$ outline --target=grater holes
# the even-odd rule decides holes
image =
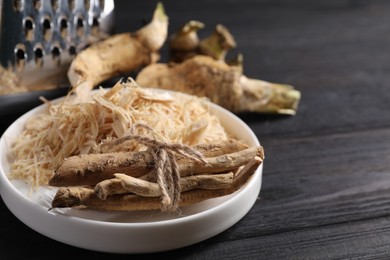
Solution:
[[[82,17],[81,16],[77,16],[79,17],[76,17],[75,22],[76,32],[79,37],[82,37],[84,33],[84,21]]]
[[[19,60],[24,60],[26,58],[26,54],[24,50],[20,48],[19,47],[16,51],[16,58]]]
[[[41,45],[36,45],[38,46],[35,46],[33,51],[34,53],[34,57],[35,63],[37,67],[42,67],[43,63],[43,55],[44,57],[43,49]]]
[[[97,17],[93,17],[91,26],[91,30],[92,34],[96,35],[98,34],[99,24],[99,19]]]
[[[68,50],[69,54],[69,55],[73,56],[76,55],[76,47],[72,45],[73,46],[70,46]]]
[[[59,20],[59,26],[61,37],[66,37],[68,29],[68,22],[66,18],[65,17],[61,17]]]
[[[51,22],[49,17],[44,17],[42,20],[43,36],[46,41],[49,41],[51,37],[52,33],[52,27]]]
[[[15,55],[15,62],[16,66],[19,71],[23,69],[25,65],[27,57],[26,50],[25,51],[25,46],[22,44],[17,44],[14,51]]]
[[[42,3],[41,4],[41,0],[33,0],[33,4],[34,8],[38,11],[41,7]]]
[[[61,51],[59,47],[55,45],[56,46],[53,46],[51,50],[52,60],[57,64],[61,63],[60,62],[60,59]]]
[[[51,0],[51,4],[53,11],[57,11],[57,10],[59,7],[59,0]]]
[[[34,30],[35,26],[34,21],[31,17],[26,17],[23,22],[24,31],[25,37],[27,41],[32,41],[34,37]]]
[[[22,10],[24,6],[24,1],[22,0],[13,0],[13,6],[14,10],[18,12],[22,11]]]
[[[99,21],[97,17],[93,17],[92,23],[92,27],[98,27],[99,25]]]
[[[51,51],[53,58],[59,57],[60,55],[60,50],[58,46],[54,46]]]

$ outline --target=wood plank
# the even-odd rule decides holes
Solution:
[[[355,220],[380,217],[387,214],[390,209],[390,166],[388,162],[390,157],[390,133],[388,129],[380,129],[373,131],[364,131],[351,134],[340,134],[283,140],[269,139],[264,140],[266,156],[264,171],[263,185],[258,204],[253,210],[253,215],[249,215],[249,219],[243,233],[267,234],[311,226],[319,226]]]
[[[390,255],[390,218],[389,216],[374,220],[360,221],[310,229],[302,229],[298,231],[287,232],[282,234],[273,234],[240,240],[222,241],[211,241],[212,246],[199,244],[193,248],[199,250],[181,250],[164,254],[167,257],[173,257],[182,255],[186,255],[186,259],[295,259],[389,259]]]

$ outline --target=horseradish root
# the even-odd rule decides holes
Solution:
[[[181,27],[178,31],[171,35],[168,42],[170,50],[170,60],[176,62],[181,62],[188,58],[190,58],[198,54],[199,40],[197,32],[198,30],[203,28],[204,24],[198,21],[191,20],[187,23]]]
[[[233,37],[230,33],[227,28],[220,24],[217,25],[214,31],[210,36],[200,40],[198,37],[197,31],[204,28],[204,24],[198,21],[192,20],[185,24],[169,38],[170,60],[174,62],[181,62],[199,54],[206,55],[218,60],[224,61],[227,53],[232,48],[236,47],[236,43]]]
[[[144,68],[138,75],[136,79],[137,83],[143,86],[159,88],[178,91],[202,97],[207,97],[213,102],[218,104],[235,113],[244,112],[275,113],[280,114],[295,115],[300,98],[300,92],[296,90],[291,86],[271,83],[265,81],[249,78],[244,75],[235,67],[219,61],[207,56],[198,55],[177,64],[152,64]]]
[[[295,115],[300,98],[300,92],[288,85],[277,84],[246,77],[243,73],[243,55],[239,53],[235,59],[226,60],[227,51],[237,46],[234,38],[227,28],[222,25],[217,25],[213,33],[207,38],[199,39],[197,31],[205,26],[201,22],[190,21],[172,35],[169,44],[171,61],[182,64],[157,64],[146,67],[138,76],[137,80],[141,85],[160,88],[177,90],[195,95],[208,97],[214,102],[234,112],[256,112]]]
[[[168,17],[165,15],[163,6],[160,2],[156,8],[151,22],[147,25],[134,33],[125,33],[114,35],[100,42],[94,44],[79,53],[72,62],[68,71],[68,77],[71,84],[79,95],[84,96],[86,92],[99,84],[105,80],[121,74],[131,72],[151,63],[156,62],[159,58],[158,51],[164,43],[167,37],[168,23]]]
[[[209,56],[217,60],[224,61],[226,57],[228,51],[233,48],[236,47],[236,43],[233,37],[229,31],[224,25],[218,24],[215,29],[213,33],[208,37],[204,39],[199,42],[199,54]]]
[[[133,193],[134,194],[147,197],[158,197],[162,195],[158,183],[146,181],[140,178],[136,178],[123,174],[114,174],[116,178],[114,179],[105,180],[97,184],[94,189],[96,194],[100,199],[104,200],[108,197],[117,194]],[[227,173],[215,174],[207,174],[188,176],[180,179],[181,192],[196,189],[216,189],[227,188],[233,181],[233,175],[232,171]]]
[[[122,173],[134,177],[141,177],[151,171],[155,166],[155,162],[152,153],[147,151],[139,152],[123,152],[99,154],[88,154],[75,156],[67,158],[55,171],[54,176],[49,180],[49,185],[58,186],[96,185],[99,182],[113,177],[115,173]],[[179,172],[182,177],[192,175],[201,174],[205,172],[213,173],[229,171],[235,169],[251,160],[254,156],[264,157],[264,152],[262,147],[253,147],[228,154],[225,154],[214,157],[205,158],[203,162],[196,161],[192,160],[180,159],[178,161]]]
[[[115,211],[127,211],[150,210],[161,209],[161,202],[159,197],[153,197],[136,195],[132,193],[107,195],[104,200],[100,198],[94,189],[82,187],[61,187],[57,192],[52,202],[52,207],[55,208],[74,207],[83,206],[91,209]],[[182,192],[180,197],[179,206],[191,205],[208,199],[224,196],[232,193],[238,190],[249,181],[251,177],[262,162],[262,159],[256,156],[252,159],[233,176],[231,181],[228,176],[228,181],[224,182],[219,188],[217,184],[210,189],[198,188]],[[155,188],[154,192],[158,192]]]
[[[94,191],[99,199],[109,201],[117,195],[124,194],[133,194],[144,197],[158,197],[161,202],[161,210],[176,210],[180,205],[182,194],[193,189],[210,190],[230,189],[235,182],[242,186],[242,180],[246,173],[255,171],[254,165],[259,165],[264,159],[263,147],[252,147],[233,153],[210,158],[198,157],[196,150],[179,144],[163,145],[151,141],[149,149],[143,153],[148,154],[150,162],[145,162],[146,155],[134,160],[132,153],[118,155],[132,162],[128,165],[117,164],[113,153],[107,156],[109,161],[89,155],[83,158],[71,157],[63,163],[72,160],[71,166],[62,164],[56,172],[49,184],[63,186],[67,186],[65,190],[60,188],[53,202],[53,207],[60,205],[69,205],[69,201],[79,201],[75,197],[83,197],[84,193],[88,194],[87,190],[76,188],[82,185],[94,186]],[[140,161],[140,165],[153,165],[153,167],[140,167],[134,166]],[[69,186],[76,186],[73,193],[71,188]],[[94,196],[87,195],[88,200]],[[219,194],[226,194],[218,192],[212,196]],[[183,152],[178,152],[180,148]]]

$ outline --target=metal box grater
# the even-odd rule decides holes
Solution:
[[[31,90],[43,89],[67,84],[66,72],[74,56],[86,46],[103,38],[112,32],[114,24],[114,0],[0,0],[0,60],[3,67],[12,69],[20,79],[22,85]]]

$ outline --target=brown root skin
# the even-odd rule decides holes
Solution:
[[[62,188],[57,191],[57,192],[53,201],[52,202],[52,207],[55,208],[73,207],[75,205],[81,205],[82,203],[83,198],[87,197],[92,195],[93,191],[93,190],[86,188],[73,189],[71,188]]]
[[[239,83],[241,73],[236,69],[214,59],[210,57],[201,55],[197,55],[178,64],[169,65],[167,64],[156,64],[145,67],[137,76],[136,81],[140,86],[160,88],[165,89],[178,91],[201,97],[207,97],[213,102],[222,106],[232,111],[237,111],[240,107],[240,99],[243,91]]]
[[[229,154],[235,152],[241,151],[248,148],[248,145],[245,144],[234,139],[230,139],[225,141],[216,143],[212,143],[202,144],[196,145],[194,148],[198,151],[205,157],[214,157],[219,156],[225,154]]]
[[[179,91],[189,94],[208,98],[213,102],[222,106],[231,111],[236,113],[249,111],[263,113],[294,114],[300,99],[300,93],[292,87],[283,87],[279,84],[271,83],[263,81],[250,79],[244,76],[239,68],[231,66],[207,56],[198,55],[178,64],[169,65],[167,64],[153,64],[146,67],[138,74],[136,80],[139,85],[146,87],[151,87]]]
[[[49,185],[54,186],[66,186],[89,185],[94,185],[99,182],[113,177],[113,174],[120,172],[135,177],[140,177],[150,172],[154,167],[153,159],[149,152],[120,152],[110,153],[108,152],[103,154],[88,154],[70,157],[64,160],[62,164],[55,170],[55,175],[49,180]],[[193,147],[205,157],[213,157],[220,156],[224,154],[229,154],[241,151],[248,148],[247,144],[232,139],[223,142],[206,144],[201,144]],[[179,156],[178,160],[184,159]]]
[[[52,202],[52,208],[58,208],[84,206],[91,209],[111,211],[127,211],[152,210],[161,209],[161,199],[158,197],[143,197],[138,195],[128,194],[121,194],[109,196],[104,200],[100,199],[96,194],[93,189],[81,187],[63,187],[58,190]],[[181,193],[179,206],[191,205],[209,199],[224,196],[232,193],[238,190],[246,184],[259,166],[263,161],[260,157],[256,157],[251,160],[234,176],[232,182],[228,187],[219,189],[196,189],[187,191]]]
[[[66,160],[59,166],[54,175],[49,181],[49,185],[58,187],[63,186],[95,185],[102,181],[113,178],[115,173],[122,173],[137,178],[145,175],[151,171],[155,166],[153,158],[151,154],[147,152],[142,152],[132,153],[91,154],[71,157]],[[204,159],[205,163],[185,160],[178,161],[180,175],[183,177],[191,175],[198,175],[205,172],[214,173],[230,171],[238,168],[243,165],[256,156],[264,159],[264,152],[262,147],[252,147],[237,152]]]
[[[94,189],[97,197],[104,200],[108,197],[117,194],[131,193],[145,197],[160,197],[162,194],[160,188],[157,183],[144,180],[139,178],[135,178],[124,174],[115,174],[116,178],[103,181],[97,184]],[[233,172],[228,173],[214,174],[204,174],[185,177],[180,179],[181,192],[196,189],[218,189],[227,188],[233,183]]]
[[[264,149],[260,146],[258,147],[251,147],[234,153],[226,154],[214,157],[209,158],[205,158],[206,164],[191,161],[184,163],[179,163],[179,170],[182,177],[204,173],[218,173],[235,170],[241,166],[246,164],[255,157],[261,158],[261,162],[264,158]]]
[[[127,174],[135,177],[139,177],[147,173],[152,170],[154,166],[152,157],[150,153],[144,152],[130,153],[119,152],[115,153],[95,154],[87,154],[79,156],[68,157],[55,171],[55,173],[49,182],[49,185],[56,186],[94,185],[103,180],[112,178],[113,174],[119,172]]]
[[[168,19],[160,2],[157,7],[152,20],[150,23],[133,34],[129,33],[114,35],[100,42],[94,44],[79,53],[72,62],[68,71],[68,78],[72,86],[76,88],[76,92],[83,96],[86,92],[99,84],[103,81],[115,76],[133,71],[143,67],[158,60],[159,56],[157,52],[161,47],[165,41],[167,36]]]

